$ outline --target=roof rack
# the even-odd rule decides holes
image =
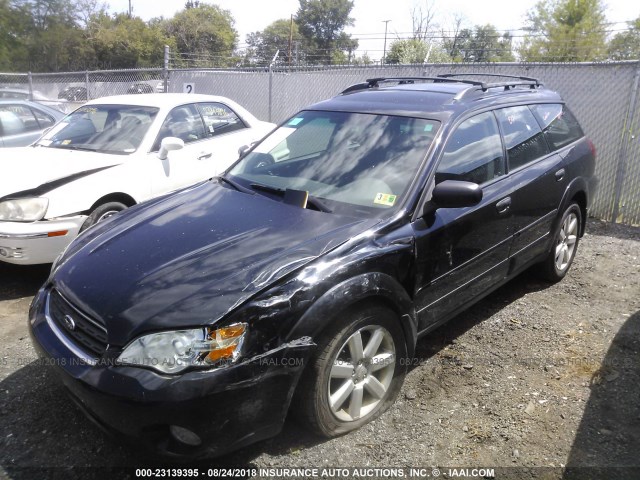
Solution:
[[[482,86],[483,82],[471,80],[448,78],[439,76],[437,77],[383,77],[368,79],[365,82],[351,85],[340,93],[344,94],[360,90],[364,90],[378,87],[380,83],[393,82],[397,82],[400,84],[412,84],[418,81],[430,81],[434,83],[443,83],[447,82],[468,84],[478,86]]]
[[[502,74],[486,73],[478,72],[472,72],[470,73],[448,74],[442,74],[438,75],[438,78],[453,78],[461,76],[469,77],[470,76],[496,77],[515,79],[527,82],[533,82],[537,85],[542,85],[537,78],[530,77],[518,76]]]
[[[466,74],[442,74],[435,77],[384,77],[368,79],[364,82],[352,85],[341,92],[341,94],[345,94],[356,91],[369,89],[378,87],[380,83],[391,82],[398,82],[398,84],[412,84],[418,81],[430,81],[434,83],[442,83],[447,82],[467,84],[471,87],[457,94],[455,99],[459,100],[472,94],[479,91],[486,92],[490,89],[495,88],[503,88],[505,92],[517,86],[528,86],[531,90],[544,85],[538,79],[529,77],[484,73],[468,73]],[[511,78],[513,81],[490,83],[475,80],[456,78],[460,76],[477,76]]]

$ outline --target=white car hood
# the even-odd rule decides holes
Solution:
[[[0,199],[11,194],[28,190],[33,190],[52,182],[83,173],[90,174],[92,171],[118,165],[124,162],[127,156],[123,156],[45,147],[2,148],[0,159],[0,167],[3,172],[0,176]],[[56,188],[54,183],[50,187]],[[67,183],[62,180],[61,184]]]

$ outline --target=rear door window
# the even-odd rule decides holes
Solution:
[[[235,112],[225,105],[220,103],[202,103],[197,105],[204,121],[207,132],[209,136],[216,136],[228,133],[242,129],[247,127],[245,125]]]
[[[584,136],[583,132],[574,115],[570,112],[566,106],[558,104],[537,104],[530,107],[541,126],[547,141],[552,150],[557,150],[575,141]]]
[[[549,151],[538,123],[533,115],[527,106],[519,106],[497,110],[496,114],[501,127],[504,138],[507,151],[509,169],[514,170],[543,156],[547,155]]]

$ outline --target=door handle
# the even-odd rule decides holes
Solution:
[[[496,207],[498,214],[502,214],[508,211],[511,205],[511,197],[507,197],[503,199],[496,203]]]
[[[555,172],[555,175],[556,181],[560,181],[564,178],[565,174],[565,169],[563,168]]]
[[[196,158],[199,160],[201,160],[209,158],[212,156],[212,152],[201,152],[199,156]]]

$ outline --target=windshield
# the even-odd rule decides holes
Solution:
[[[158,112],[158,108],[151,107],[124,105],[87,105],[76,110],[57,124],[34,145],[46,147],[93,151],[101,153],[120,154],[129,154],[135,152],[140,145],[146,133]]]
[[[242,185],[261,192],[295,190],[306,192],[326,206],[327,210],[349,215],[366,216],[378,215],[400,204],[431,144],[440,123],[432,120],[385,115],[316,111],[305,111],[299,113],[267,137],[230,170],[230,178]]]

